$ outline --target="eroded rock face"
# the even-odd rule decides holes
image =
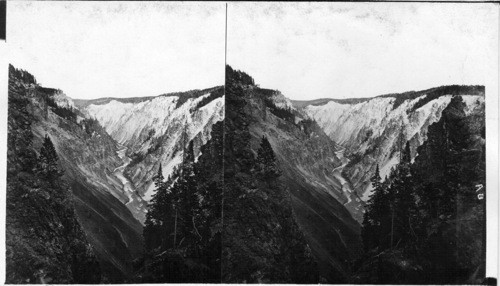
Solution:
[[[46,135],[50,137],[59,156],[59,165],[64,171],[64,179],[73,194],[74,204],[70,209],[78,215],[78,220],[99,261],[104,282],[124,282],[132,276],[132,261],[141,256],[143,251],[143,240],[142,233],[147,204],[153,193],[152,177],[156,172],[159,165],[163,164],[166,178],[181,162],[185,143],[193,139],[197,156],[201,148],[210,138],[211,126],[222,119],[224,100],[222,87],[163,96],[134,99],[124,99],[72,100],[61,90],[39,86],[32,75],[24,71],[18,71],[9,83],[16,92],[9,107],[15,107],[16,101],[23,102],[22,108],[28,119],[25,127],[18,125],[9,132],[24,132],[31,138],[30,153],[39,149]]]
[[[201,148],[210,138],[211,126],[224,118],[224,99],[222,86],[205,90],[163,95],[155,97],[138,98],[133,100],[127,99],[102,99],[86,101],[78,100],[76,105],[89,117],[96,118],[105,129],[120,146],[120,155],[123,161],[118,176],[123,185],[130,184],[129,188],[122,192],[120,198],[139,221],[144,222],[147,203],[152,197],[154,193],[154,186],[152,179],[161,163],[164,177],[168,178],[182,161],[183,150],[190,140],[194,140],[194,150],[197,158]]]
[[[9,132],[16,134],[22,132],[31,139],[31,145],[23,147],[33,152],[38,152],[46,135],[50,138],[56,150],[60,169],[64,171],[63,185],[67,186],[70,198],[68,202],[64,203],[69,212],[76,213],[78,225],[82,230],[76,236],[75,241],[85,240],[99,262],[97,268],[102,270],[102,282],[125,282],[131,272],[131,262],[142,253],[142,225],[120,200],[121,186],[120,182],[113,176],[113,170],[121,164],[122,160],[117,154],[117,144],[96,121],[84,117],[74,106],[71,99],[67,98],[60,90],[41,87],[34,81],[27,81],[26,76],[10,80],[12,100],[9,100],[9,120],[16,120],[14,109],[23,101],[22,110],[27,117],[23,120],[23,126],[13,124]],[[83,283],[52,276],[44,270],[45,283]],[[69,234],[53,233],[55,241],[64,241]],[[62,269],[71,263],[59,261],[56,266]],[[48,207],[47,211],[53,214],[53,207]],[[47,205],[54,204],[49,197]],[[64,250],[67,254],[71,257],[70,251]],[[47,214],[47,219],[54,216]],[[85,268],[82,264],[81,269]]]
[[[411,229],[421,229],[411,235],[411,239],[391,247],[380,245],[373,247],[368,246],[365,255],[355,263],[352,283],[366,284],[478,284],[482,283],[485,276],[486,256],[485,234],[486,236],[484,195],[486,157],[485,156],[485,105],[480,103],[472,109],[465,96],[458,95],[453,97],[448,105],[443,111],[440,119],[428,127],[427,139],[417,150],[418,154],[409,166],[409,177],[412,183],[399,191],[408,191],[420,199],[409,206],[418,210],[412,217]],[[399,206],[399,213],[406,212],[409,205]],[[389,200],[397,210],[398,206]],[[368,233],[373,230],[366,228]],[[382,223],[387,226],[388,221]]]
[[[449,104],[453,94],[460,94],[466,104],[466,112],[470,113],[484,103],[484,87],[452,86],[433,89],[426,91],[396,95],[384,96],[359,100],[327,100],[319,102],[296,102],[295,105],[308,115],[316,120],[321,127],[330,138],[345,149],[344,155],[349,161],[343,169],[342,173],[352,186],[356,194],[360,197],[362,201],[366,201],[371,193],[371,186],[369,179],[373,174],[378,163],[381,177],[385,178],[393,167],[400,161],[400,151],[406,141],[410,141],[411,154],[413,159],[417,154],[417,148],[424,143],[427,138],[428,127],[439,120],[443,111]],[[347,205],[351,213],[358,221],[362,221],[362,208],[358,208]]]

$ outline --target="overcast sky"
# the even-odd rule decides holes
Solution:
[[[168,92],[206,88],[224,84],[224,57],[225,3],[205,3],[119,2],[45,2],[9,1],[7,16],[7,40],[10,62],[16,67],[28,70],[45,86],[59,88],[72,98],[129,97],[157,95]]]
[[[492,59],[498,46],[497,26],[492,24],[498,16],[498,7],[493,4],[382,3],[304,3],[285,4],[275,3],[230,3],[228,9],[228,63],[234,68],[246,71],[263,87],[278,89],[291,99],[299,99],[369,97],[387,93],[424,89],[447,84],[485,84],[486,73],[496,68],[497,64]]]

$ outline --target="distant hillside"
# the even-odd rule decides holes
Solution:
[[[421,105],[415,107],[415,109],[440,96],[448,94],[451,95],[484,95],[485,87],[478,85],[450,85],[446,86],[442,86],[419,91],[412,91],[401,93],[394,93],[381,95],[374,97],[341,99],[325,98],[310,100],[290,100],[296,108],[303,108],[307,106],[321,106],[326,104],[331,101],[341,104],[355,104],[368,101],[374,98],[396,98],[393,108],[397,108],[403,101],[414,99],[423,95],[427,95],[425,99],[419,104]]]
[[[308,100],[291,100],[292,104],[297,108],[303,108],[310,105],[316,106],[320,106],[332,101],[342,104],[353,104],[362,102],[372,99],[370,98],[361,98],[343,99],[321,98],[322,99]]]
[[[185,102],[190,98],[196,98],[205,94],[210,93],[221,88],[221,85],[216,87],[199,90],[192,90],[184,92],[175,92],[154,96],[138,97],[124,98],[108,97],[88,100],[86,99],[73,99],[74,103],[78,108],[83,109],[90,105],[103,105],[108,103],[114,100],[123,103],[137,103],[150,100],[157,97],[167,97],[176,96],[180,98],[178,102],[178,106],[182,105]],[[220,93],[219,96],[223,96]]]

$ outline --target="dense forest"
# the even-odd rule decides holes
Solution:
[[[290,196],[280,178],[281,173],[271,146],[266,137],[260,138],[259,148],[255,150],[250,146],[251,136],[248,126],[252,119],[245,110],[246,102],[245,91],[252,88],[254,81],[249,75],[226,66],[226,104],[224,162],[224,216],[222,258],[222,282],[230,283],[318,283],[319,276],[316,262],[297,224],[291,205]]]
[[[221,268],[222,205],[222,137],[222,122],[218,122],[213,127],[210,140],[201,149],[201,154],[196,163],[193,148],[193,141],[189,142],[183,152],[183,162],[173,175],[165,180],[160,167],[154,179],[156,192],[149,205],[144,231],[145,249],[146,253],[143,260],[137,263],[137,282],[160,283],[213,283],[220,282]]]
[[[265,137],[261,139],[261,147],[255,155],[246,153],[252,157],[245,158],[233,153],[247,136],[238,137],[235,141],[234,134],[246,131],[234,126],[234,117],[229,116],[230,120],[216,123],[212,128],[210,140],[202,147],[199,158],[195,160],[192,141],[188,143],[183,151],[183,162],[170,178],[164,178],[161,165],[154,179],[156,190],[155,194],[149,205],[144,231],[145,253],[143,260],[135,262],[137,282],[159,283],[172,282],[184,283],[281,282],[317,282],[318,278],[310,252],[305,244],[294,220],[290,205],[289,198],[278,181],[280,171],[271,146]],[[236,72],[227,76],[226,93],[231,98],[238,96],[237,90],[243,86],[253,84],[253,79],[247,75]],[[251,167],[240,171],[236,182],[232,174],[235,167],[239,168],[240,160],[250,160]],[[250,181],[240,182],[241,176],[251,176]],[[249,148],[242,152],[252,152]],[[309,269],[302,268],[305,264]]]
[[[410,154],[409,143],[402,144],[400,162],[387,178],[380,178],[378,166],[371,180],[374,189],[372,195],[367,203],[362,232],[365,254],[358,262],[357,274],[354,278],[355,283],[416,283],[451,284],[480,283],[485,271],[485,153],[484,113],[475,113],[469,116],[465,114],[465,104],[460,96],[455,96],[444,111],[440,120],[429,127],[427,141],[417,149],[418,155],[412,164]]]
[[[240,137],[234,142],[233,135],[245,131],[233,125],[233,120],[226,121],[214,124],[211,133],[211,139],[201,148],[200,157],[195,161],[192,141],[188,143],[183,151],[183,162],[170,178],[164,178],[160,167],[154,179],[156,192],[149,205],[144,231],[145,253],[143,260],[136,262],[136,282],[162,283],[169,282],[190,283],[273,282],[317,282],[317,274],[310,254],[293,219],[289,199],[277,179],[280,173],[272,148],[266,138],[262,138],[261,147],[255,156],[251,154],[251,170],[246,169],[241,172],[251,176],[252,190],[248,190],[248,181],[234,189],[235,182],[231,174],[241,158],[232,154],[246,136]],[[247,75],[236,72],[227,77],[226,93],[231,98],[239,95],[232,91],[253,83],[253,79]],[[299,265],[309,265],[310,269],[304,272]]]
[[[34,118],[29,109],[29,100],[26,95],[36,91],[36,81],[32,75],[10,66],[9,73],[9,94],[7,175],[6,260],[6,283],[97,283],[101,281],[101,272],[92,247],[87,240],[74,212],[73,199],[68,185],[62,177],[63,173],[59,165],[58,156],[50,137],[46,135],[40,150],[33,148],[33,134],[31,128]]]

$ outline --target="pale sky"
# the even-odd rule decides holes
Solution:
[[[108,2],[62,2],[56,1],[26,2],[9,1],[7,15],[7,43],[9,51],[9,60],[14,66],[27,70],[34,75],[43,86],[59,88],[72,98],[125,97],[152,96],[164,93],[206,88],[224,84],[225,3],[219,3]]]
[[[371,97],[382,94],[424,89],[449,84],[484,84],[487,73],[496,70],[497,64],[494,59],[498,48],[498,26],[494,24],[498,16],[498,4],[379,3],[228,3],[228,63],[234,68],[243,70],[250,74],[260,86],[280,90],[286,97],[296,99]]]

